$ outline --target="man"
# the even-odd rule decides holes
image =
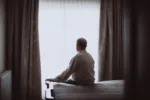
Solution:
[[[63,82],[72,84],[83,85],[87,85],[94,84],[95,79],[94,76],[95,72],[94,71],[94,61],[92,57],[86,50],[87,45],[87,41],[83,38],[79,38],[77,41],[76,48],[78,53],[75,57],[74,56],[71,60],[68,68],[65,70],[59,75],[55,78],[53,79],[46,79],[46,81],[57,82]],[[71,74],[72,76],[72,80],[66,80],[68,79]]]

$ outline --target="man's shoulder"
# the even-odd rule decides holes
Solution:
[[[85,55],[90,55],[88,52],[80,52],[76,54],[72,59],[78,59],[83,58],[88,56]],[[91,57],[92,57],[93,56],[91,56]]]
[[[79,58],[83,55],[81,53],[77,53],[74,57],[75,58]]]
[[[70,61],[71,64],[73,61],[77,61],[79,57],[79,55],[77,54],[73,57],[72,58]]]
[[[82,55],[79,53],[77,53],[71,60],[71,61],[75,60],[79,60],[80,59]]]

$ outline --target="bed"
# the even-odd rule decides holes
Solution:
[[[55,100],[123,100],[124,81],[122,80],[113,80],[109,81],[104,81],[96,83],[93,85],[86,86],[74,85],[62,83],[55,83],[53,86],[53,96]]]

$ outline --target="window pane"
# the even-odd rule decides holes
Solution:
[[[60,74],[68,65],[71,58],[77,53],[76,50],[76,40],[81,37],[83,37],[87,39],[88,43],[87,51],[92,55],[95,61],[95,72],[96,82],[98,78],[98,48],[99,28],[100,7],[100,1],[98,0],[54,0],[41,0],[40,2],[39,17],[39,25],[40,45],[41,61],[42,81],[42,89],[43,97],[44,99],[45,79],[48,78],[53,78]]]

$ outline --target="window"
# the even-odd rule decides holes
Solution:
[[[98,49],[99,31],[99,27],[100,7],[100,0],[42,0],[40,1],[39,12],[39,31],[40,45],[41,61],[42,81],[42,94],[44,99],[44,91],[46,87],[45,84],[45,79],[48,78],[53,78],[60,74],[68,65],[72,57],[77,53],[76,50],[76,41],[78,38],[83,37],[87,39],[88,43],[87,51],[92,55],[95,61],[95,72],[96,82],[98,78]]]

